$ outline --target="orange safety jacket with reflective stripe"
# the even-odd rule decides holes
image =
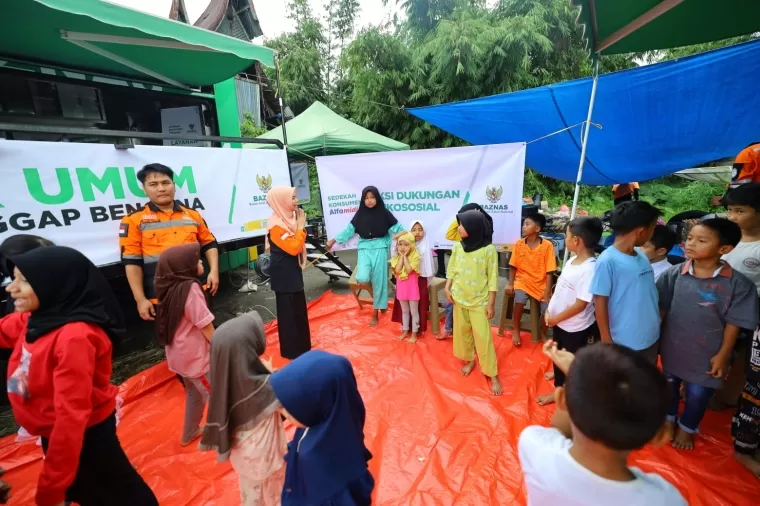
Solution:
[[[732,171],[732,180],[728,188],[734,188],[742,184],[752,182],[760,182],[760,143],[755,143],[742,150],[735,159]]]
[[[119,237],[122,265],[140,265],[143,270],[143,284],[146,297],[155,303],[154,277],[159,255],[167,249],[173,246],[196,242],[200,244],[202,253],[218,246],[217,242],[200,213],[185,207],[176,200],[172,212],[164,212],[152,203],[148,203],[141,209],[123,218],[120,225]]]
[[[634,192],[634,190],[639,190],[639,182],[634,182],[632,183],[617,184],[612,186],[613,196],[614,200],[621,198],[629,194]]]

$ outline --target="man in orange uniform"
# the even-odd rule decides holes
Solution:
[[[760,182],[760,143],[753,143],[748,146],[738,154],[733,165],[732,174],[732,180],[729,186],[732,189],[742,184],[750,182]]]
[[[639,182],[633,182],[631,183],[617,184],[612,186],[614,206],[616,206],[622,202],[634,200],[639,201]]]
[[[737,156],[733,165],[731,177],[731,182],[727,187],[727,192],[743,184],[751,182],[760,182],[760,142],[754,142],[742,150]],[[716,196],[712,198],[711,203],[714,207],[723,205],[723,198],[725,196]]]
[[[175,200],[176,187],[173,179],[174,175],[173,170],[164,165],[155,163],[147,165],[137,173],[137,177],[150,201],[144,208],[124,217],[121,222],[119,233],[122,264],[124,264],[127,278],[140,315],[145,320],[153,320],[155,316],[155,307],[154,276],[159,255],[169,247],[196,242],[201,244],[201,250],[209,264],[205,287],[212,296],[217,292],[219,284],[219,259],[217,242],[200,213],[185,207]]]

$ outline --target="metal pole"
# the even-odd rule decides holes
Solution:
[[[286,153],[288,168],[288,172],[290,180],[290,185],[293,186],[293,179],[287,147],[288,143],[287,139],[284,103],[281,88],[280,59],[279,53],[276,53],[275,65],[277,85],[277,92],[281,113],[281,124],[284,148]]]
[[[287,151],[287,144],[288,144],[286,131],[285,120],[285,115],[284,104],[281,87],[280,60],[279,52],[276,56],[276,69],[277,91],[281,113],[281,123],[283,138],[283,142]]]
[[[579,197],[579,191],[582,178],[587,149],[588,139],[594,107],[598,81],[599,69],[599,54],[594,56],[594,65],[592,87],[586,122],[584,124],[582,130],[582,142],[581,153],[577,175],[571,212],[570,219],[574,219],[576,215]],[[569,252],[566,247],[563,260],[563,265],[567,262]]]

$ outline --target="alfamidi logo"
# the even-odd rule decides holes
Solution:
[[[497,203],[501,198],[503,194],[503,187],[499,185],[498,189],[494,187],[487,186],[485,192],[487,200],[492,203]]]
[[[270,174],[265,175],[267,176],[262,176],[256,175],[256,181],[259,188],[264,194],[270,191],[272,187],[272,178]]]

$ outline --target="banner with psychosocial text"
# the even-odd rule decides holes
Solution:
[[[461,207],[467,203],[476,202],[494,218],[494,245],[514,244],[520,238],[522,195],[526,148],[525,142],[508,144],[320,157],[316,159],[323,209],[328,237],[333,238],[347,226],[358,209],[362,189],[367,186],[377,186],[387,206],[406,229],[413,220],[423,221],[432,248],[449,249],[453,244],[445,238],[446,231]],[[356,247],[356,238],[337,249],[351,249]]]
[[[13,235],[22,233],[42,236],[58,244],[77,248],[99,266],[115,263],[120,260],[119,239],[119,222],[124,216],[144,206],[148,201],[136,176],[137,172],[148,163],[162,163],[175,171],[176,197],[184,205],[201,213],[219,243],[265,235],[271,210],[266,203],[266,193],[275,185],[291,185],[286,152],[282,150],[250,150],[226,148],[139,146],[128,149],[116,149],[113,145],[97,144],[0,140],[0,242]]]

